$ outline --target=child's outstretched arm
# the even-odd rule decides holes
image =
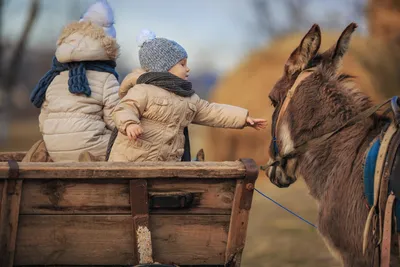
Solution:
[[[240,129],[249,126],[253,127],[258,130],[266,127],[266,121],[263,119],[256,119],[249,117],[249,113],[248,110],[240,107],[230,105],[214,103],[209,103],[208,101],[201,99],[196,95],[197,99],[196,104],[197,111],[194,118],[192,122],[198,124],[214,127],[225,128],[233,128]]]
[[[103,113],[103,119],[106,124],[107,128],[111,130],[115,127],[115,124],[112,118],[112,113],[119,100],[118,92],[119,88],[119,83],[115,76],[112,74],[110,74],[107,79],[104,85],[103,94],[103,106],[104,104]]]
[[[128,135],[127,131],[128,126],[133,125],[138,126],[134,131],[140,134],[140,123],[141,113],[142,115],[147,104],[147,91],[139,86],[135,87],[130,89],[127,93],[116,106],[113,113],[113,119],[118,130],[122,133],[129,136],[131,139],[131,129]]]

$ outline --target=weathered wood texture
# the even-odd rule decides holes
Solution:
[[[0,162],[7,162],[9,160],[21,161],[22,160],[26,153],[25,151],[18,151],[16,152],[0,152]]]
[[[15,265],[43,265],[47,264],[58,265],[105,265],[130,264],[134,262],[133,254],[132,219],[130,215],[21,215],[16,250]],[[150,220],[150,229],[152,229],[153,249],[154,260],[158,262],[192,265],[199,264],[223,264],[229,225],[230,215],[151,215]]]
[[[225,267],[239,267],[241,262],[242,253],[244,249],[246,237],[249,213],[251,207],[255,184],[259,172],[256,163],[251,159],[240,159],[246,165],[246,174],[244,179],[238,179],[236,182],[236,188],[235,190],[230,221],[230,227],[225,255]]]
[[[133,249],[135,258],[134,265],[141,264],[149,264],[153,263],[152,241],[151,236],[149,224],[149,205],[148,200],[147,181],[142,179],[130,180],[130,198],[131,210],[132,222],[133,244]]]
[[[245,185],[243,180],[238,180],[236,186],[235,194],[230,222],[230,228],[226,250],[225,257],[226,263],[228,263],[228,267],[240,267],[242,253],[244,249],[248,223],[249,213],[250,210],[240,209],[240,203],[244,190]]]
[[[131,209],[129,198],[129,180],[103,180],[99,181],[89,180],[45,180],[41,181],[37,180],[26,180],[24,183],[24,190],[22,191],[21,208],[20,213],[25,215],[32,214],[131,214]],[[148,188],[149,192],[165,192],[178,191],[192,193],[194,197],[191,208],[183,209],[153,209],[149,213],[178,214],[230,214],[234,195],[236,180],[198,179],[152,179],[148,181]]]
[[[18,228],[19,212],[21,196],[22,184],[22,180],[14,180],[10,181],[2,181],[0,186],[1,190],[0,217],[0,267],[12,267],[14,260],[17,234]]]
[[[9,177],[9,165],[5,162],[0,164],[1,223],[0,232],[1,249],[7,253],[9,259],[14,258],[14,265],[133,265],[138,263],[140,253],[135,251],[135,233],[139,225],[147,225],[151,232],[152,254],[154,261],[166,264],[189,265],[216,265],[239,266],[246,236],[247,225],[254,183],[258,171],[253,160],[229,162],[172,162],[118,163],[99,162],[93,163],[19,163],[19,179],[24,179],[24,189],[18,194],[11,192],[20,190],[17,185],[22,182]],[[168,198],[168,205],[164,201],[166,196],[189,196],[190,202],[181,202],[181,198]],[[147,190],[132,190],[134,183],[146,184]],[[181,203],[185,203],[185,208],[166,208],[169,204],[181,207]],[[158,196],[155,207],[151,209],[154,196]],[[12,261],[8,260],[4,266],[11,267]],[[140,210],[136,209],[138,202],[142,203]],[[19,156],[13,156],[15,161]]]
[[[37,163],[23,162],[19,163],[20,178],[27,179],[60,179],[64,178],[83,179],[93,178],[100,179],[109,179],[115,177],[121,179],[144,178],[206,178],[210,179],[214,178],[227,179],[244,177],[245,171],[245,167],[243,163],[238,160],[233,162],[139,162],[135,163],[119,162],[59,163],[47,162],[49,163]],[[9,174],[9,167],[8,163],[0,162],[0,178],[8,178]]]

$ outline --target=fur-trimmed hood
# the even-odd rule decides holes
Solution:
[[[119,46],[116,40],[105,33],[102,27],[96,25],[91,22],[80,21],[82,22],[74,22],[66,26],[63,30],[58,40],[57,45],[56,56],[59,62],[63,63],[84,61],[105,60],[116,60],[119,55]]]
[[[143,74],[146,72],[143,69],[139,68],[138,69],[134,69],[132,72],[128,74],[122,82],[119,89],[119,97],[122,99],[127,93],[129,89],[133,87],[136,83],[138,78]]]

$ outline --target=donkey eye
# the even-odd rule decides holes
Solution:
[[[273,106],[276,107],[278,103],[278,102],[271,97],[269,95],[269,98]]]

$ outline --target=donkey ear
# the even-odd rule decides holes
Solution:
[[[289,74],[293,74],[297,71],[302,71],[308,63],[317,53],[320,47],[321,41],[321,33],[320,28],[318,24],[314,24],[301,41],[299,46],[294,50],[287,61],[285,65],[285,69]]]
[[[339,67],[341,65],[342,59],[344,55],[347,51],[350,43],[351,37],[356,28],[358,27],[356,23],[350,23],[345,29],[340,36],[336,44],[326,51],[322,56],[324,59],[325,63],[324,65],[328,64],[331,67],[336,71]]]

